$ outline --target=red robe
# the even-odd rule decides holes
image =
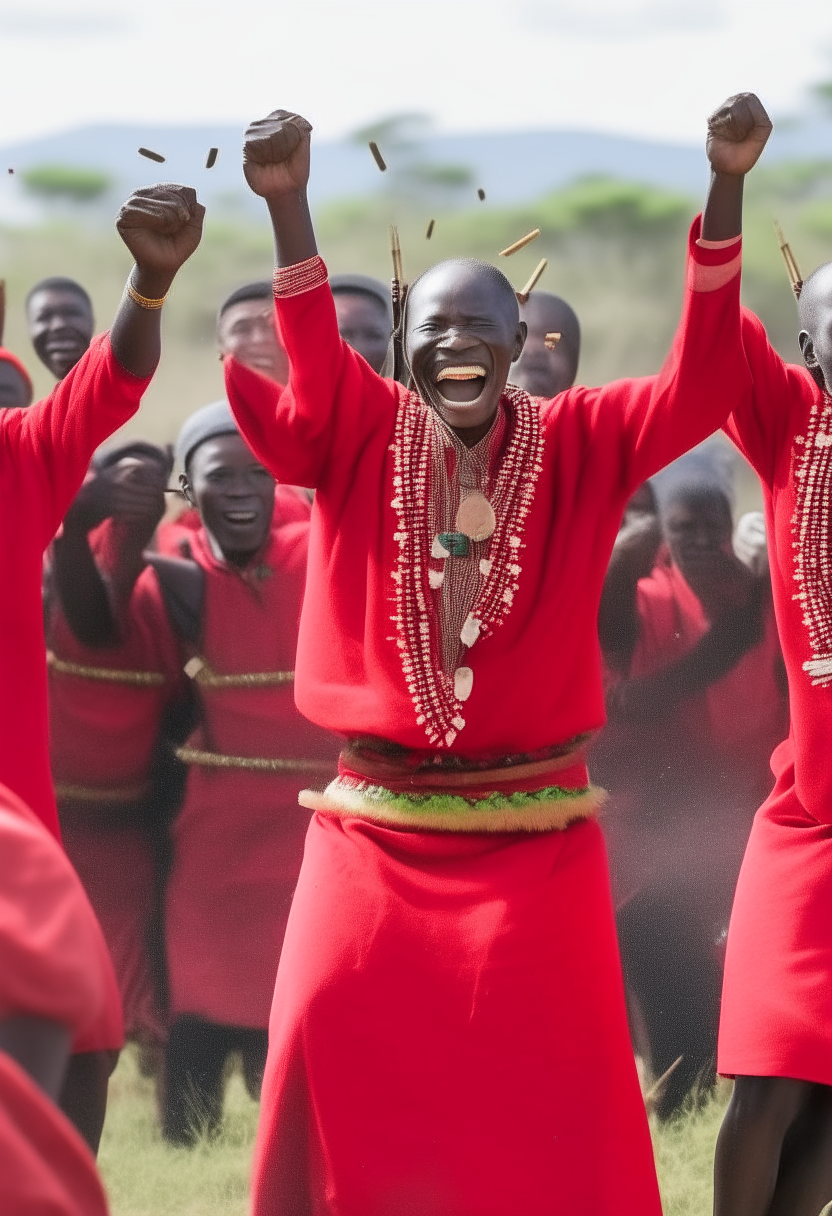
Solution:
[[[122,623],[124,638],[117,647],[89,650],[76,639],[57,604],[53,605],[46,625],[50,655],[49,682],[50,751],[64,843],[100,920],[118,978],[127,1036],[162,1036],[148,951],[148,931],[155,906],[156,886],[154,846],[143,819],[150,783],[152,763],[164,709],[176,692],[181,678],[178,649],[154,574],[146,569],[135,586]],[[94,539],[106,545],[119,531],[109,520]],[[137,676],[147,676],[156,683],[137,684]],[[114,680],[99,678],[110,671]]]
[[[254,1212],[365,1215],[410,1209],[459,1216],[503,1216],[507,1212],[643,1216],[660,1211],[649,1136],[628,1038],[603,842],[597,822],[583,821],[562,832],[403,831],[355,817],[317,813],[312,821],[276,985],[254,1177]],[[536,752],[601,726],[603,701],[595,621],[604,574],[625,502],[639,483],[717,427],[746,380],[738,343],[738,251],[697,248],[694,228],[683,325],[660,377],[568,391],[539,407],[544,450],[524,528],[516,590],[503,623],[470,652],[475,683],[449,750],[474,759]],[[398,562],[409,532],[400,525],[396,460],[397,424],[419,409],[397,384],[381,379],[339,338],[331,296],[325,284],[278,302],[279,323],[292,368],[290,386],[278,403],[267,380],[231,361],[227,365],[228,398],[250,445],[279,478],[315,487],[308,579],[298,650],[296,697],[307,717],[347,736],[371,735],[429,752],[424,717],[415,707],[402,660],[409,652],[396,631],[397,580],[411,576]],[[426,569],[420,595],[431,604]]]
[[[727,944],[718,1065],[725,1075],[783,1076],[832,1085],[832,758],[832,592],[829,509],[832,493],[832,399],[821,393],[806,369],[785,364],[769,344],[762,324],[749,313],[743,321],[743,343],[753,378],[753,390],[732,415],[726,430],[761,477],[766,497],[766,525],[775,609],[789,681],[792,732],[771,756],[776,788],[755,817],[737,888]]]
[[[298,806],[298,792],[306,784],[335,774],[338,746],[333,737],[302,718],[294,704],[291,679],[268,685],[217,686],[197,680],[201,722],[187,744],[192,751],[229,757],[289,760],[289,771],[265,771],[191,763],[183,806],[173,826],[174,862],[167,886],[166,937],[172,1015],[195,1014],[219,1023],[265,1029],[287,917],[300,866],[309,813]],[[214,674],[245,677],[249,673],[293,673],[299,615],[305,578],[308,531],[307,523],[289,523],[274,529],[263,553],[243,572],[215,557],[204,529],[192,535],[192,554],[205,573],[201,646],[197,654]]]
[[[34,814],[10,791],[0,785],[0,1017],[29,1015],[65,1025],[77,1038],[99,1022],[108,1000],[106,949],[95,918],[75,873],[58,845]],[[107,1205],[90,1151],[64,1115],[16,1063],[0,1051],[0,1208],[5,1216],[105,1216]]]
[[[0,410],[0,583],[4,589],[0,599],[0,781],[16,792],[57,836],[58,825],[49,767],[46,670],[41,589],[43,555],[84,478],[95,448],[135,413],[149,380],[136,378],[121,367],[113,355],[106,335],[95,338],[85,356],[47,398],[26,409]]]

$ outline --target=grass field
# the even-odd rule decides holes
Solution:
[[[134,1051],[126,1051],[111,1082],[109,1110],[99,1160],[110,1198],[113,1216],[244,1216],[247,1210],[248,1173],[259,1107],[247,1096],[240,1075],[233,1075],[229,1085],[225,1125],[219,1138],[190,1150],[167,1147],[162,1141],[156,1126],[153,1084],[139,1074]],[[710,1216],[712,1197],[711,1175],[714,1145],[727,1098],[727,1087],[697,1112],[690,1113],[667,1126],[653,1128],[665,1216]]]

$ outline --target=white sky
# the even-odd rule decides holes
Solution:
[[[334,138],[382,115],[404,111],[428,112],[443,130],[584,128],[698,143],[708,111],[731,92],[753,88],[777,115],[802,107],[809,84],[832,76],[832,0],[571,0],[338,0],[16,0],[0,0],[0,145],[90,122],[202,123],[247,121],[280,106],[307,114],[321,137]]]

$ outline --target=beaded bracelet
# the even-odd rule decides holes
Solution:
[[[161,309],[165,302],[166,296],[156,299],[146,297],[137,292],[133,285],[129,277],[126,284],[126,291],[130,299],[138,306],[146,310],[157,310]]]
[[[329,276],[326,266],[320,254],[288,267],[279,267],[275,269],[273,279],[273,289],[275,298],[285,298],[302,294],[324,284]]]

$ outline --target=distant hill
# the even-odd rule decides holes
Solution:
[[[37,223],[44,210],[27,195],[18,174],[31,166],[55,163],[102,170],[113,178],[113,190],[96,207],[103,217],[134,187],[168,177],[196,185],[205,201],[229,210],[247,210],[258,206],[246,189],[240,166],[242,127],[151,127],[102,125],[79,128],[59,135],[0,147],[0,222]],[[488,200],[505,206],[526,202],[579,177],[596,174],[626,179],[698,196],[707,178],[702,148],[641,140],[600,133],[558,130],[428,136],[419,146],[420,157],[432,163],[470,167],[472,187],[484,187]],[[315,205],[350,196],[364,196],[383,190],[389,180],[377,170],[366,147],[344,141],[316,144],[311,193]],[[779,125],[767,154],[768,162],[832,157],[832,121],[815,118]],[[136,155],[140,144],[166,155],[165,165],[155,164]],[[205,157],[210,146],[221,148],[215,168],[205,170]]]

